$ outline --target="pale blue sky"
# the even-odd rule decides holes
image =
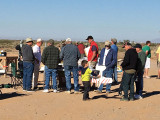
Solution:
[[[4,38],[7,39],[24,39],[27,37],[32,37],[34,40],[40,37],[43,39],[48,39],[52,38],[58,40],[65,39],[69,37],[73,40],[79,41],[81,40],[85,40],[88,35],[92,35],[96,41],[102,41],[109,40],[114,37],[120,40],[128,39],[132,41],[142,42],[148,40],[155,42],[159,39],[160,41],[160,0],[0,0],[0,39]]]

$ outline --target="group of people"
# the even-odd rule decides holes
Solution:
[[[92,36],[88,36],[86,40],[87,40],[90,45],[89,50],[87,54],[87,60],[83,60],[81,63],[82,67],[80,70],[78,64],[78,60],[85,56],[84,48],[85,50],[84,44],[80,43],[76,45],[72,44],[72,40],[69,38],[66,39],[65,44],[60,50],[54,46],[54,40],[49,40],[46,47],[45,47],[41,57],[41,48],[40,48],[43,43],[42,39],[38,38],[36,44],[32,49],[33,42],[32,38],[26,38],[26,44],[21,47],[23,66],[23,90],[28,92],[32,92],[37,89],[37,84],[38,80],[40,63],[42,62],[45,66],[45,86],[43,92],[49,92],[49,85],[50,77],[52,77],[53,85],[53,92],[58,94],[57,85],[57,80],[56,80],[58,64],[63,60],[64,71],[66,83],[66,93],[71,94],[71,72],[73,73],[74,85],[74,94],[80,94],[79,87],[79,75],[81,75],[81,79],[84,86],[83,101],[90,100],[89,95],[91,84],[91,76],[95,76],[99,77],[98,73],[96,73],[96,65],[101,66],[105,68],[103,71],[102,76],[110,78],[113,78],[113,83],[118,85],[117,72],[117,60],[118,48],[116,45],[117,39],[113,38],[109,41],[106,41],[104,46],[99,55],[99,49],[97,44],[94,40]],[[143,81],[143,77],[149,78],[148,74],[148,70],[150,67],[150,61],[151,53],[150,46],[151,42],[147,41],[145,46],[142,48],[141,44],[137,44],[133,47],[129,42],[124,43],[124,47],[126,51],[123,61],[121,65],[123,73],[121,84],[119,90],[119,94],[121,94],[123,90],[124,94],[121,100],[123,101],[134,100],[134,98],[138,99],[142,99]],[[110,94],[111,88],[111,82],[106,85],[106,95]],[[95,91],[98,93],[102,93],[103,85],[102,83]],[[157,52],[157,57],[159,60],[158,65],[160,68],[160,56],[158,56],[160,52],[160,46]],[[136,82],[136,93],[134,96],[134,82]],[[130,90],[130,95],[128,95],[128,90]],[[160,77],[159,73],[158,78]],[[92,86],[94,87],[94,83]],[[145,67],[145,72],[144,70]],[[159,72],[160,74],[160,69]],[[33,90],[32,88],[33,85]]]

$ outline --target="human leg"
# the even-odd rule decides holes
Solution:
[[[79,84],[78,73],[78,66],[74,66],[72,70],[73,74],[74,82],[74,91],[79,91],[79,86],[78,82]]]
[[[90,85],[90,81],[83,81],[84,89],[83,100],[89,99],[89,95]]]
[[[38,79],[39,75],[39,64],[35,63],[34,66],[33,80],[33,87],[36,88],[37,88]]]
[[[116,65],[113,70],[114,78],[114,82],[117,83],[118,82],[117,75],[117,65]]]
[[[45,85],[44,89],[49,89],[49,83],[51,75],[51,69],[49,69],[46,65],[45,68]]]
[[[66,83],[66,87],[67,91],[70,91],[71,89],[71,73],[70,66],[64,66],[65,74]]]
[[[123,79],[124,77],[123,82],[123,86],[122,86],[124,94],[124,98],[127,99],[128,99],[128,92],[130,79],[129,73],[128,75],[126,72],[123,72]]]
[[[23,62],[23,90],[26,90],[26,86],[27,74],[27,63],[25,62]]]
[[[32,79],[34,67],[33,63],[27,62],[25,63],[27,63],[27,67],[26,72],[27,72],[27,76],[26,79],[27,77],[26,84],[26,90],[29,91],[31,90],[32,84]]]
[[[57,70],[56,69],[52,69],[52,75],[53,87],[54,90],[57,90],[57,82],[56,78],[57,74]]]
[[[129,79],[130,79],[129,83],[130,93],[130,100],[133,99],[134,99],[134,86],[135,74],[129,74]]]

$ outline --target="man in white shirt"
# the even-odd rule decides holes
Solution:
[[[39,74],[39,69],[41,61],[41,48],[40,47],[42,46],[43,42],[41,38],[39,38],[38,37],[37,42],[35,46],[33,46],[33,53],[35,57],[37,60],[36,62],[35,60],[34,66],[33,81],[33,86],[34,88],[32,89],[37,89],[37,86]]]

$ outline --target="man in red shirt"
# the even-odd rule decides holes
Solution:
[[[97,64],[98,56],[98,46],[96,42],[94,40],[92,36],[87,36],[89,37],[85,40],[89,40],[88,41],[90,45],[90,48],[88,54],[88,59],[89,65],[91,68],[95,68],[96,64]]]
[[[79,51],[81,55],[81,57],[82,59],[85,55],[85,50],[84,52],[85,47],[83,43],[81,42],[79,42],[77,48],[78,46]]]

